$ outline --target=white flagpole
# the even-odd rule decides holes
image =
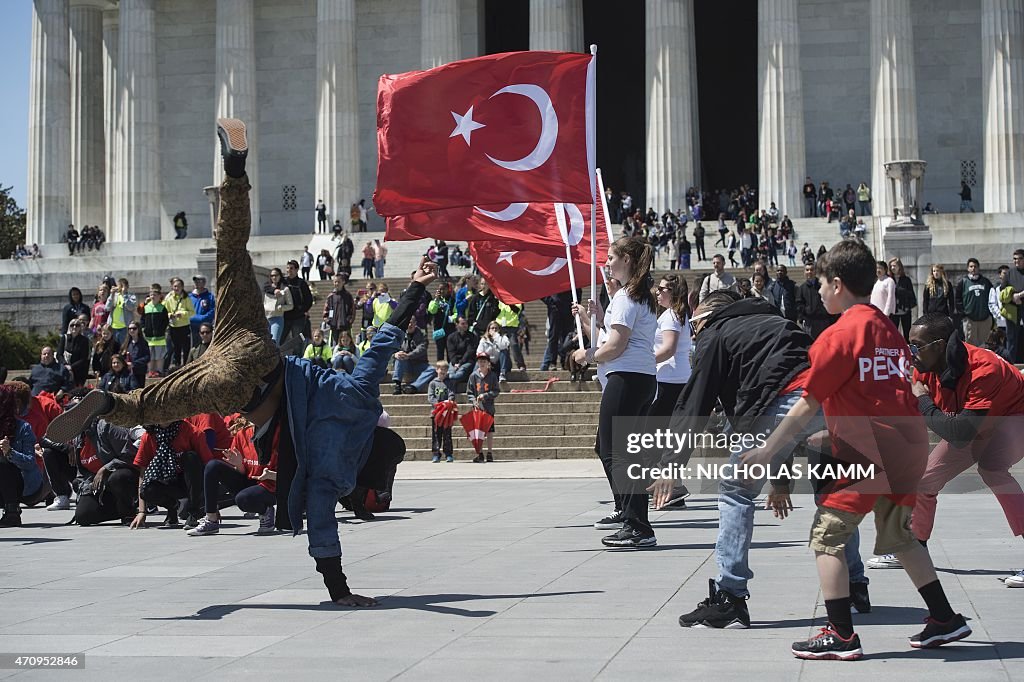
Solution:
[[[572,257],[564,208],[563,204],[555,203],[554,209],[559,230],[562,239],[565,246],[567,265],[569,273],[572,299],[574,304],[579,303]],[[574,316],[580,350],[584,350],[584,341],[581,320],[579,316]]]
[[[597,44],[590,44],[590,51],[593,59],[588,67],[587,78],[586,106],[587,112],[587,148],[591,195],[591,228],[590,232],[591,262],[590,274],[591,278],[591,300],[597,302],[596,228],[596,205],[597,197],[596,192],[603,191],[596,184],[596,71]],[[592,347],[597,348],[596,321],[596,314],[591,314],[590,338]]]

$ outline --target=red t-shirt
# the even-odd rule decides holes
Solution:
[[[810,373],[810,367],[801,371],[794,377],[790,381],[779,393],[780,396],[805,388],[807,384],[807,379]]]
[[[281,428],[279,424],[274,434],[274,440],[271,448],[270,461],[266,464],[260,464],[260,456],[256,449],[256,444],[252,442],[253,427],[249,426],[236,433],[230,446],[242,453],[242,461],[245,465],[245,475],[255,481],[263,472],[264,468],[277,472],[277,447],[278,441],[281,437]],[[277,481],[261,481],[258,483],[270,492],[277,492]]]
[[[214,447],[221,450],[227,449],[231,446],[232,436],[225,424],[226,420],[216,413],[202,413],[189,418],[185,420],[193,426],[200,432],[206,433],[209,442],[209,436],[212,431]]]
[[[179,453],[193,451],[199,454],[204,464],[215,458],[207,445],[205,434],[197,430],[188,421],[182,421],[179,427],[178,433],[171,445],[174,450]],[[141,469],[149,465],[156,453],[156,441],[148,431],[141,438],[139,447],[133,464]]]
[[[987,411],[990,417],[1003,417],[1024,414],[1024,376],[1012,365],[990,350],[967,344],[967,366],[954,391],[941,387],[939,374],[929,372],[924,374],[914,371],[914,378],[926,384],[936,406],[946,414],[955,415],[964,410]]]
[[[821,403],[831,439],[832,455],[839,465],[874,465],[874,477],[859,484],[852,490],[824,493],[819,502],[824,506],[857,513],[869,513],[880,493],[886,494],[897,504],[913,506],[917,486],[924,471],[929,452],[927,432],[909,381],[912,372],[909,346],[892,322],[878,308],[865,304],[857,304],[848,310],[816,339],[809,351],[811,367],[805,386],[806,393]]]
[[[79,459],[82,466],[90,472],[95,475],[103,465],[102,461],[99,457],[95,446],[90,438],[83,438],[83,444],[79,454]]]

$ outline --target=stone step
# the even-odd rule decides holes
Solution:
[[[539,433],[541,429],[556,426],[567,429],[580,428],[596,430],[598,419],[597,411],[575,414],[571,413],[555,412],[536,414],[525,413],[517,414],[506,411],[500,414],[501,423],[511,426],[531,426],[531,433]],[[430,413],[425,409],[417,412],[396,415],[389,410],[392,427],[396,429],[412,429],[422,426],[429,433],[429,425]]]
[[[538,459],[580,459],[596,457],[592,446],[570,447],[544,447],[526,448],[502,447],[502,438],[496,438],[493,452],[496,460],[501,461],[512,461]],[[475,457],[475,453],[472,447],[465,438],[457,440],[453,438],[454,452],[456,459],[461,461]],[[405,459],[409,461],[417,461],[430,460],[432,455],[431,449],[407,449]]]
[[[581,392],[553,392],[517,394],[502,392],[495,401],[499,410],[505,405],[509,408],[526,404],[544,404],[549,406],[553,404],[582,404],[587,405],[594,409],[599,404],[601,394],[597,391],[585,391]],[[428,408],[429,404],[425,396],[421,394],[407,395],[393,395],[385,394],[381,396],[381,401],[390,412],[390,406],[414,406]],[[460,398],[459,403],[464,402],[464,398]]]
[[[524,415],[499,415],[498,428],[515,428],[516,433],[524,436],[548,439],[554,437],[571,436],[577,438],[582,437],[586,438],[588,433],[595,433],[597,424],[596,414],[591,422],[554,423],[550,424],[538,424],[511,419]],[[423,418],[415,420],[409,419],[409,424],[396,424],[392,418],[392,428],[406,439],[408,445],[409,439],[424,438],[428,439],[432,436],[428,416]],[[464,434],[464,430],[457,420],[453,427],[453,435]]]
[[[596,417],[598,409],[598,403],[575,402],[549,403],[534,402],[524,403],[508,403],[502,404],[500,397],[496,405],[496,412],[499,419],[512,415],[548,415],[556,412],[563,415],[569,415],[575,420],[577,415],[589,415]],[[397,404],[384,403],[385,410],[393,417],[414,417],[420,419],[429,419],[428,403],[424,402]]]
[[[570,393],[581,392],[585,393],[600,392],[600,385],[594,380],[579,382],[571,382],[567,379],[554,382],[543,393]],[[528,390],[533,391],[544,389],[548,382],[542,380],[530,381],[517,381],[513,380],[501,384],[502,395],[512,394],[517,395],[511,392]],[[392,396],[394,382],[389,377],[381,382],[381,396]],[[464,382],[459,382],[460,393],[464,393]],[[423,398],[422,393],[413,395],[418,395]]]
[[[594,435],[575,433],[571,435],[549,436],[524,435],[517,429],[514,434],[511,430],[502,430],[500,418],[496,426],[495,439],[496,443],[503,438],[507,439],[505,444],[520,449],[545,448],[543,447],[557,448],[576,447],[589,444],[592,448],[594,441]],[[405,434],[401,434],[405,440],[408,449],[429,449],[431,441],[429,435],[425,437],[421,436],[406,437]],[[453,442],[460,439],[467,443],[468,441],[465,431],[459,426],[457,430],[453,427]]]

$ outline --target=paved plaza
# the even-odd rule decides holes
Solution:
[[[1024,680],[1024,590],[1008,590],[997,579],[1024,563],[1024,544],[1010,536],[995,498],[988,492],[941,497],[935,536],[929,545],[953,607],[969,618],[975,635],[967,641],[930,651],[911,650],[906,637],[919,630],[926,611],[903,571],[869,571],[874,612],[855,618],[867,658],[858,662],[800,662],[789,654],[789,644],[824,624],[813,559],[805,543],[813,511],[809,496],[799,496],[795,513],[782,523],[760,510],[754,537],[751,630],[683,630],[676,620],[707,594],[707,578],[715,576],[714,547],[718,518],[715,495],[697,492],[686,510],[652,514],[660,546],[648,551],[604,551],[592,523],[610,510],[607,486],[595,460],[570,463],[404,464],[394,509],[368,524],[339,509],[346,573],[355,592],[382,598],[376,609],[352,610],[321,603],[328,596],[306,553],[305,537],[255,537],[256,520],[245,520],[232,508],[219,536],[192,538],[180,530],[64,527],[69,514],[27,509],[24,528],[0,530],[0,653],[84,652],[86,669],[66,672],[0,670],[0,679],[342,679],[346,680],[519,679],[911,680],[940,675],[942,680]],[[467,477],[509,475],[512,466],[527,479]],[[865,529],[865,559],[875,532]]]

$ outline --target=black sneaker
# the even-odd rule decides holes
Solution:
[[[645,532],[632,528],[628,523],[624,523],[621,529],[615,533],[602,538],[602,543],[606,546],[624,548],[647,548],[656,546],[657,543],[655,535],[652,531]]]
[[[184,530],[189,531],[198,527],[199,523],[199,519],[193,514],[189,514],[183,526]]]
[[[169,509],[166,515],[164,522],[162,523],[161,527],[166,528],[177,528],[180,524],[178,518],[177,511],[174,509]]]
[[[402,393],[407,395],[416,394],[418,390],[413,386],[409,384],[403,386],[401,390]]]
[[[616,510],[611,514],[601,519],[594,523],[594,528],[598,530],[617,530],[622,527],[624,519],[624,513],[620,510]]]
[[[929,617],[924,620],[926,624],[924,630],[910,637],[910,646],[914,648],[933,648],[966,638],[973,632],[961,614],[957,614],[945,623],[941,623]]]
[[[394,385],[393,391],[393,395],[401,395],[402,393],[402,387],[400,383],[396,382]]]
[[[744,598],[737,597],[725,591],[718,589],[714,579],[709,579],[709,597],[698,604],[695,610],[679,617],[679,623],[681,627],[729,629],[745,629],[750,627],[750,621],[749,612]]]
[[[97,417],[110,412],[114,406],[114,399],[105,392],[100,390],[92,390],[81,399],[78,404],[57,416],[48,425],[44,438],[47,442],[65,445],[81,434],[90,423]]]
[[[850,598],[852,607],[859,613],[863,614],[872,612],[867,583],[857,583],[851,582],[849,585]]]
[[[790,651],[798,658],[809,660],[840,660],[847,661],[861,659],[863,654],[858,634],[854,633],[847,639],[843,639],[830,624],[820,630],[818,634],[805,641],[794,642]]]
[[[476,456],[472,461],[472,463],[484,463],[485,461],[484,455],[481,453]]]

